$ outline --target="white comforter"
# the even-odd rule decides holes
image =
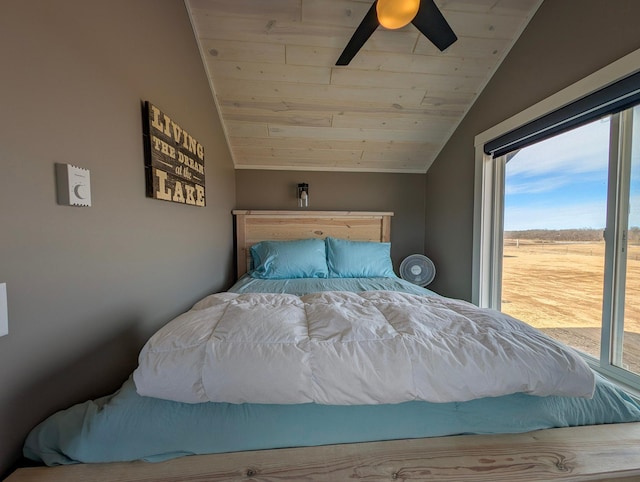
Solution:
[[[525,324],[497,311],[482,309],[463,301],[385,291],[360,292],[328,292],[299,296],[284,294],[244,294],[222,293],[209,296],[158,331],[147,343],[141,352],[134,378],[138,394],[183,402],[277,403],[366,404],[397,403],[412,400],[439,402],[461,401],[520,392],[538,395],[559,395],[591,397],[594,389],[594,374],[579,355]]]

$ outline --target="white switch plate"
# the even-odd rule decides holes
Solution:
[[[91,206],[90,170],[67,164],[56,163],[56,178],[58,198],[58,203],[63,205],[80,206]]]
[[[0,283],[0,336],[8,335],[8,309],[7,296],[6,283]]]

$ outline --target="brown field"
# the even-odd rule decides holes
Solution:
[[[604,242],[550,243],[546,242],[505,240],[503,264],[503,278],[502,311],[522,320],[575,348],[599,358],[602,311],[604,260]],[[623,343],[623,367],[640,374],[640,246],[629,246],[627,269],[625,320],[625,331]]]

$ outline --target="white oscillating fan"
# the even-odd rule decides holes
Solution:
[[[408,255],[402,262],[399,269],[401,278],[414,284],[424,287],[431,283],[435,277],[436,271],[434,263],[426,256],[418,254]]]

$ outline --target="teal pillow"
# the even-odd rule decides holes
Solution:
[[[261,241],[250,248],[254,268],[251,273],[251,277],[262,279],[311,278],[328,278],[328,272],[326,257],[325,240],[317,239],[303,239],[305,240],[282,241]]]
[[[327,261],[329,273],[329,277],[346,278],[371,277],[396,277],[394,272],[390,255],[390,243],[380,242],[352,241],[328,237],[326,239]]]

